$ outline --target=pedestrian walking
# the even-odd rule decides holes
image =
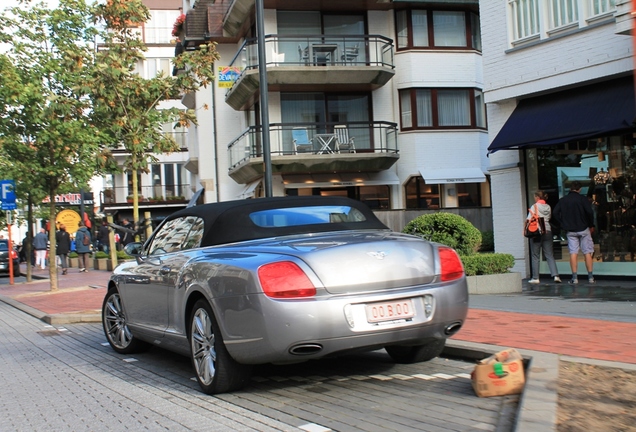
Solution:
[[[578,265],[578,257],[579,249],[584,255],[584,259],[589,283],[595,283],[593,272],[593,265],[594,243],[592,236],[594,232],[594,212],[591,203],[588,198],[580,194],[582,184],[578,181],[572,181],[569,193],[558,201],[554,209],[553,216],[567,233],[568,248],[570,256],[570,265],[572,273],[572,277],[569,281],[570,284],[578,284],[578,277],[577,273]]]
[[[128,244],[134,241],[134,227],[132,223],[126,218],[124,218],[121,226],[125,229],[120,230],[120,241],[122,248]]]
[[[553,238],[550,223],[552,213],[550,205],[546,203],[547,195],[543,190],[537,190],[534,194],[534,199],[535,203],[528,212],[527,221],[531,218],[533,214],[537,214],[545,220],[545,231],[538,237],[531,239],[531,269],[532,277],[529,281],[530,284],[540,284],[539,276],[540,256],[542,251],[548,265],[551,275],[555,283],[561,283],[553,253]]]
[[[59,229],[56,233],[56,254],[60,259],[62,270],[62,274],[65,275],[67,274],[68,264],[67,258],[70,251],[70,247],[71,241],[69,233],[67,232],[64,224],[60,224]]]
[[[35,266],[39,266],[43,271],[46,267],[46,257],[48,244],[48,240],[45,229],[41,228],[39,233],[34,237],[33,242],[33,246],[36,255],[36,259]]]
[[[107,221],[103,219],[102,224],[98,230],[97,235],[97,245],[98,249],[108,254],[110,250],[110,233]]]
[[[79,260],[80,272],[88,272],[88,256],[91,251],[90,244],[91,246],[91,235],[83,222],[80,222],[78,231],[76,233],[75,240],[76,250],[78,254]]]

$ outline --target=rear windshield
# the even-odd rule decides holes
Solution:
[[[266,228],[321,224],[330,223],[361,222],[366,220],[365,216],[357,209],[347,206],[312,206],[310,207],[299,207],[272,209],[255,212],[250,214],[250,218],[255,225]]]
[[[0,241],[0,251],[7,251],[8,249],[8,242],[6,241]]]

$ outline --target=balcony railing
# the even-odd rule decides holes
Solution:
[[[345,66],[351,67],[370,66],[383,67],[394,69],[394,58],[393,41],[386,37],[378,35],[324,35],[302,36],[280,35],[266,35],[265,39],[266,65],[271,66]],[[259,68],[257,38],[250,38],[245,41],[231,62],[229,66],[242,68],[243,72]]]
[[[270,128],[270,155],[275,156],[287,156],[292,157],[300,154],[316,158],[325,157],[333,157],[335,149],[335,143],[327,143],[329,149],[324,149],[325,137],[336,139],[334,134],[335,126],[342,126],[342,124],[329,123],[271,123]],[[377,121],[378,122],[350,122],[345,124],[349,137],[354,139],[355,153],[397,153],[397,123]],[[262,131],[260,127],[251,126],[229,144],[228,149],[230,165],[230,171],[253,158],[263,157],[262,140]],[[305,131],[311,145],[304,148],[302,153],[296,149],[293,137],[293,130]],[[350,153],[349,148],[345,152]]]
[[[177,204],[187,202],[191,198],[192,194],[189,184],[157,184],[153,186],[147,185],[142,185],[139,189],[139,205],[152,205],[157,203],[168,204]],[[105,189],[100,192],[102,204],[106,206],[120,204],[128,204],[132,202],[132,188],[126,187],[115,187]]]

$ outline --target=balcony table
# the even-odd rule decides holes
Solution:
[[[335,134],[331,133],[326,133],[324,134],[316,134],[315,137],[319,144],[320,144],[320,148],[317,154],[331,153],[332,154],[336,152],[331,146],[331,144],[336,138]]]
[[[336,65],[336,52],[338,48],[338,44],[315,43],[317,44],[311,44],[310,47],[309,58],[313,61],[314,65],[327,65],[328,60],[331,65]]]

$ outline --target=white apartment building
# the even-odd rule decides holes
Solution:
[[[215,41],[221,58],[215,66],[217,77],[213,87],[185,96],[182,103],[198,112],[198,126],[188,129],[189,158],[186,165],[205,203],[264,196],[267,184],[265,148],[269,144],[271,163],[271,187],[273,196],[302,195],[343,195],[365,202],[378,213],[404,215],[403,210],[426,211],[445,210],[465,214],[484,231],[492,226],[487,150],[489,144],[484,103],[480,28],[478,1],[439,3],[392,1],[294,1],[264,2],[263,25],[267,88],[268,143],[262,141],[262,108],[255,0],[186,0],[183,5],[186,18],[178,49],[196,49],[200,43]]]
[[[528,241],[522,235],[522,226],[535,190],[545,190],[549,196],[548,203],[554,206],[559,198],[568,193],[571,182],[578,179],[583,185],[582,194],[586,194],[593,203],[596,220],[594,274],[599,275],[633,275],[636,246],[635,230],[636,156],[634,85],[634,60],[629,1],[598,0],[480,0],[480,8],[483,50],[484,95],[486,100],[490,141],[489,170],[491,177],[496,252],[512,253],[516,260],[515,270],[530,276]],[[571,273],[566,242],[562,234],[555,236],[554,249],[560,274],[567,276]],[[580,255],[578,274],[587,274]],[[544,261],[541,266],[541,274],[550,274]]]
[[[140,196],[139,208],[141,217],[148,211],[156,223],[172,212],[185,207],[194,194],[190,173],[185,167],[188,159],[188,153],[186,131],[171,124],[165,124],[163,133],[172,134],[182,149],[176,153],[155,155],[157,160],[151,165],[148,173],[138,173],[138,192]],[[143,78],[152,78],[162,73],[166,76],[171,76],[173,72],[172,60],[175,52],[175,38],[172,34],[174,21],[181,15],[181,0],[145,0],[144,4],[150,9],[150,20],[139,30],[148,49],[145,53],[145,59],[138,64],[137,71]],[[132,221],[132,176],[130,172],[107,175],[95,181],[99,184],[92,186],[99,191],[93,194],[100,198],[102,212],[114,215],[116,221],[126,218]],[[171,100],[160,103],[159,109],[177,107],[185,109],[180,100]],[[125,150],[114,150],[113,154],[119,165],[123,166],[126,156]]]

